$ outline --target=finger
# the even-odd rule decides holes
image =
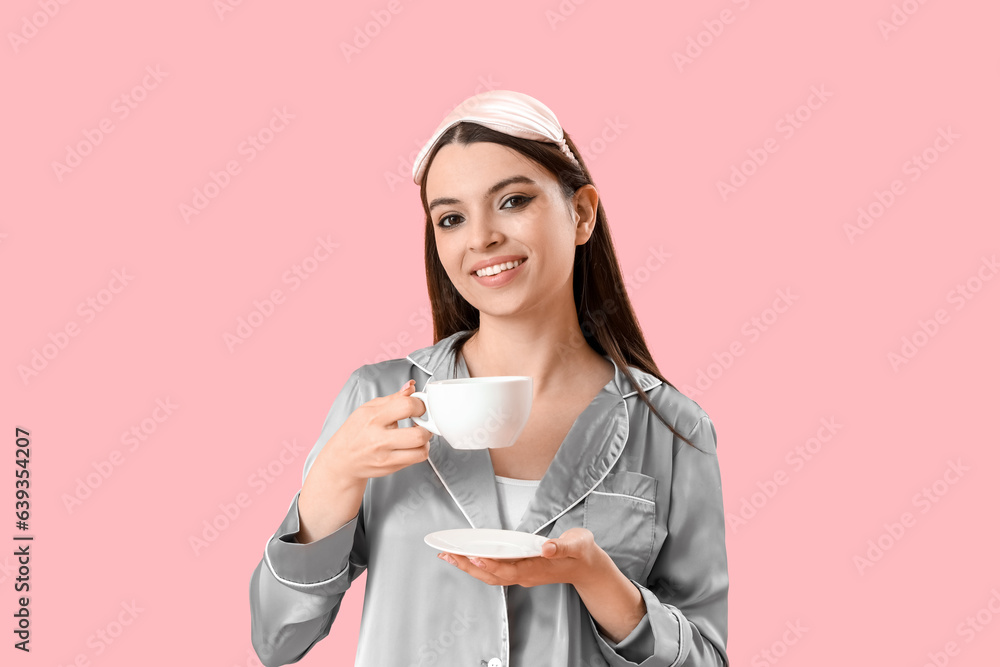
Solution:
[[[409,380],[394,394],[383,398],[388,399],[382,403],[387,403],[390,398],[397,396],[409,396],[414,389],[414,380]],[[398,429],[398,420],[387,424],[387,428],[392,429]]]
[[[473,557],[468,559],[471,564],[486,573],[506,582],[518,579],[518,561],[513,562],[504,560],[497,560],[485,558],[477,558]]]
[[[398,469],[412,465],[428,459],[429,455],[429,443],[423,447],[393,450],[387,459],[385,466],[388,467]]]
[[[415,381],[411,379],[406,382],[401,388],[394,393],[375,397],[365,403],[375,406],[380,406],[390,401],[395,397],[405,395],[410,395],[413,391],[415,387]]]
[[[391,448],[399,450],[420,448],[427,445],[431,438],[431,433],[425,429],[411,428],[400,428],[384,436],[384,441],[388,443]]]
[[[544,543],[542,547],[542,556],[549,558],[562,558],[579,557],[583,552],[586,539],[585,535],[571,529],[558,538]]]
[[[449,553],[445,553],[438,557],[449,562],[455,567],[480,580],[490,585],[503,585],[504,582],[487,572],[472,564],[465,556]]]
[[[556,540],[550,540],[542,545],[542,555],[546,558],[566,558],[566,545]]]
[[[379,407],[376,420],[386,426],[393,423],[416,416],[423,416],[426,411],[424,404],[420,399],[412,397],[412,392],[402,392],[393,396]]]

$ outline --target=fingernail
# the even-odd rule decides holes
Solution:
[[[478,567],[482,567],[483,565],[482,561],[477,558],[470,558],[471,562]]]

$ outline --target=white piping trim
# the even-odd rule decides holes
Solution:
[[[507,611],[508,605],[508,591],[506,586],[500,586],[502,593],[503,631],[504,659],[503,663],[504,667],[510,667],[510,635]]]
[[[426,460],[440,480],[442,484],[472,528],[477,528],[464,509],[462,505],[450,488],[430,457],[429,455]],[[432,372],[421,366],[408,355],[406,358],[423,371],[429,374],[428,382],[434,376]]]
[[[418,363],[414,360],[408,355],[407,355],[406,359],[410,360],[411,362],[419,368],[426,373],[427,373],[433,377],[433,373],[429,370],[425,368]]]
[[[658,379],[654,378],[657,381],[647,387],[642,387],[643,391],[646,392],[655,387],[664,383]],[[627,398],[638,394],[637,389],[627,394],[622,395],[622,398]]]
[[[647,499],[627,494],[608,492],[592,491],[591,494],[595,494],[613,496],[623,497],[655,505],[655,502]]]
[[[430,457],[428,455],[427,461],[431,466],[437,476],[462,513],[469,522],[471,527],[476,528],[470,517],[466,514],[464,509],[448,486],[443,477],[437,469]]]
[[[272,575],[280,582],[294,586],[307,587],[319,586],[324,585],[337,579],[347,572],[350,566],[350,559],[348,559],[348,563],[340,573],[326,580],[310,583],[297,582],[285,579],[278,575],[275,571],[270,561],[267,549],[267,545],[273,539],[273,535],[265,545],[264,554],[264,558],[268,568]]]
[[[628,441],[630,416],[629,416],[627,404],[622,395],[621,399],[626,412],[625,437],[625,442],[621,448],[618,455],[595,485],[575,501],[568,506],[561,512],[544,524],[532,532],[535,533],[557,520],[564,514],[573,508],[602,483],[611,470],[616,465],[622,454]]]
[[[678,655],[670,665],[669,667],[676,667],[683,653],[683,622],[681,616],[672,609],[668,609],[674,616],[678,624]]]

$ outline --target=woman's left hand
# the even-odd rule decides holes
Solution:
[[[450,553],[439,554],[439,558],[446,560],[472,576],[490,585],[518,585],[525,587],[556,583],[582,584],[602,575],[609,564],[615,566],[609,555],[595,542],[591,530],[579,527],[572,527],[556,539],[550,539],[542,545],[542,556],[519,559],[503,559],[473,558]]]

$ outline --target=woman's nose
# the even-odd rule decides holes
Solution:
[[[470,250],[479,250],[484,249],[497,242],[502,241],[502,233],[491,216],[482,214],[476,214],[467,220],[470,236],[468,240]]]

